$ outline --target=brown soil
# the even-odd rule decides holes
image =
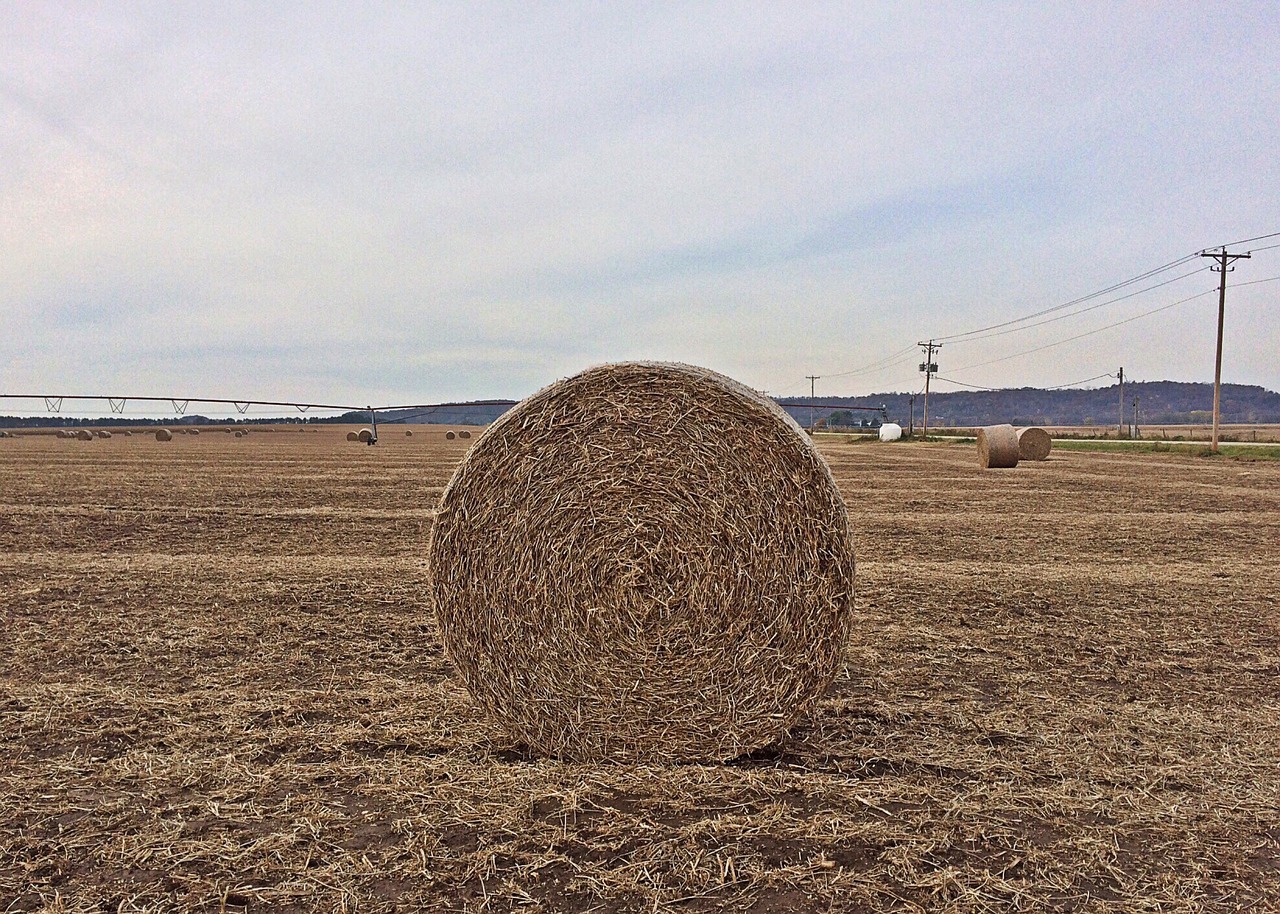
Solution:
[[[0,445],[0,911],[974,911],[1280,911],[1280,464],[1159,455],[1064,453],[1008,471],[980,471],[972,447],[822,443],[858,524],[860,614],[844,672],[819,709],[782,744],[725,765],[633,766],[573,764],[533,756],[482,721],[445,664],[427,603],[424,546],[439,493],[469,441],[385,434],[377,447],[353,446],[335,426],[315,433],[64,441],[46,435]]]

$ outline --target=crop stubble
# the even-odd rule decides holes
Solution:
[[[858,529],[860,618],[836,687],[784,744],[725,765],[632,766],[571,764],[530,756],[480,720],[443,659],[427,605],[423,548],[437,497],[466,445],[429,426],[412,438],[386,435],[376,449],[347,444],[344,427],[303,434],[114,439],[87,445],[39,437],[0,444],[0,910],[743,910],[1280,910],[1279,739],[1280,466],[1274,463],[1073,453],[997,475],[980,471],[966,447],[823,443]]]

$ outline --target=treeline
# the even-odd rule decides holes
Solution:
[[[1115,425],[1119,420],[1121,404],[1118,384],[1106,388],[1058,390],[1030,388],[930,393],[930,425],[967,427],[1004,423],[1019,425]],[[1127,422],[1132,418],[1134,401],[1138,401],[1139,420],[1143,424],[1202,424],[1212,420],[1213,384],[1161,381],[1126,384],[1124,388],[1124,414]],[[804,426],[811,420],[809,402],[827,404],[828,408],[813,408],[813,418],[823,419],[843,406],[886,407],[889,421],[908,425],[912,411],[911,394],[885,393],[856,397],[787,398],[789,412]],[[1280,423],[1280,394],[1255,385],[1222,384],[1221,416],[1224,423]],[[919,426],[923,413],[923,395],[915,396],[914,421]]]

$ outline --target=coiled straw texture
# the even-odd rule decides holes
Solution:
[[[507,411],[469,450],[445,491],[429,546],[433,601],[446,651],[471,694],[496,722],[536,752],[575,759],[662,760],[727,759],[777,740],[826,689],[839,669],[853,616],[854,555],[847,512],[825,462],[801,430],[775,403],[723,376],[684,364],[634,362],[601,366],[552,385]]]

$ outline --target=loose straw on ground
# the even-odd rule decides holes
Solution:
[[[826,689],[839,667],[853,616],[854,555],[847,512],[825,462],[800,429],[775,403],[724,376],[684,364],[626,363],[597,367],[542,390],[503,415],[468,451],[445,491],[429,548],[434,603],[445,648],[469,691],[494,720],[535,751],[576,759],[727,759],[777,740]]]

